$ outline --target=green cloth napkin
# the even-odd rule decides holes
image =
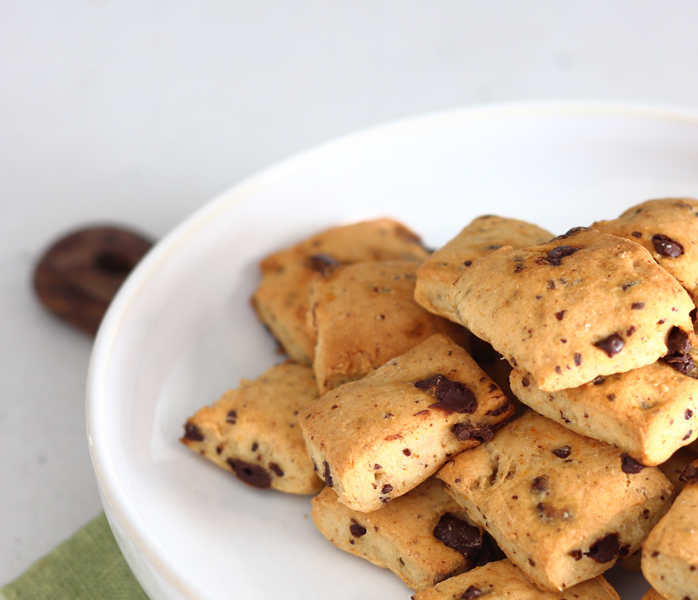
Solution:
[[[17,579],[0,590],[0,600],[149,600],[136,580],[119,550],[103,512],[75,534],[33,565]]]

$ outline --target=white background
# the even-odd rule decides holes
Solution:
[[[125,223],[158,239],[199,206],[230,185],[285,156],[352,130],[419,113],[490,102],[544,99],[620,100],[698,109],[698,4],[690,1],[455,1],[226,1],[0,0],[0,379],[0,585],[8,582],[101,511],[85,437],[84,390],[91,340],[43,311],[31,289],[32,269],[48,243],[76,227],[96,223]]]

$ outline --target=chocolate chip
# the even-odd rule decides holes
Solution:
[[[576,561],[578,561],[582,559],[583,555],[582,551],[580,549],[576,549],[569,552],[569,555],[573,557]]]
[[[626,336],[629,337],[633,335],[636,330],[636,328],[635,326],[631,326],[626,332]]]
[[[498,416],[508,411],[511,406],[511,402],[507,399],[504,403],[495,409],[487,412],[486,414],[490,416]]]
[[[530,558],[529,557],[528,561],[531,567],[535,567],[536,563]]]
[[[582,362],[582,357],[580,353],[575,353],[574,358],[574,362],[576,366],[580,366]]]
[[[601,376],[597,376],[592,382],[593,385],[602,385],[604,382],[605,384],[605,377]]]
[[[564,446],[559,448],[552,450],[552,453],[559,458],[565,459],[569,457],[571,453],[571,448],[568,446]]]
[[[359,538],[366,534],[367,530],[362,526],[355,520],[351,518],[350,529],[351,535],[355,538]]]
[[[693,463],[690,464],[684,469],[679,478],[683,483],[689,484],[698,483],[698,467]]]
[[[184,425],[185,431],[183,438],[188,440],[195,441],[203,441],[205,438],[198,426],[188,420]]]
[[[472,265],[472,261],[470,260],[466,260],[464,263],[465,266],[468,267]]]
[[[259,446],[259,445],[256,441],[252,444],[251,448],[252,452],[256,452],[258,450]]]
[[[249,485],[262,489],[270,488],[271,484],[271,478],[268,472],[261,466],[245,462],[241,460],[233,458],[228,458],[227,462],[231,467],[238,478]]]
[[[691,345],[688,334],[678,327],[673,327],[670,331],[667,337],[667,349],[669,354],[683,354],[689,352],[692,346]]]
[[[382,486],[381,491],[382,494],[389,494],[393,489],[392,485],[388,484],[386,484]]]
[[[523,377],[521,381],[523,387],[528,387],[530,384],[529,380],[527,377]]]
[[[682,442],[683,441],[689,440],[693,433],[693,430],[689,430],[686,435],[682,438]]]
[[[327,254],[321,253],[309,257],[310,267],[324,276],[329,274],[342,264],[341,262]]]
[[[698,379],[698,368],[695,363],[695,362],[690,354],[681,354],[677,355],[666,355],[662,360],[678,372],[691,378]]]
[[[462,423],[457,423],[452,427],[452,431],[458,441],[464,441],[474,439],[482,443],[488,442],[493,439],[494,433],[491,428],[486,426],[479,428],[473,426],[473,425]]]
[[[625,453],[621,455],[621,468],[624,473],[629,474],[636,474],[642,471],[645,467],[645,465]]]
[[[606,338],[595,343],[594,345],[605,352],[607,356],[611,357],[619,353],[624,346],[624,341],[621,336],[615,333]]]
[[[685,414],[685,419],[687,420],[691,419],[693,415],[693,411],[690,409],[686,409]]]
[[[624,284],[621,286],[623,291],[628,291],[626,290],[634,286],[640,283],[640,281],[636,280],[625,284]]]
[[[552,266],[560,266],[563,258],[571,255],[577,252],[579,249],[574,247],[566,246],[559,246],[548,252],[547,257],[549,261]]]
[[[333,481],[330,470],[330,467],[327,461],[323,461],[323,475],[324,481],[327,487],[332,488],[333,486]]]
[[[473,560],[479,555],[483,548],[483,537],[478,527],[469,524],[451,513],[445,513],[440,519],[433,531],[434,537],[447,546],[459,552],[469,559]]]
[[[406,448],[402,450],[402,453],[406,456],[411,456],[411,450],[408,448]]]
[[[589,551],[584,554],[598,563],[603,564],[611,561],[618,556],[620,548],[619,537],[617,533],[613,533],[597,540],[594,544],[590,546]]]
[[[269,467],[276,475],[280,477],[284,476],[284,472],[278,464],[274,462],[269,462]]]
[[[643,302],[636,302],[631,304],[631,309],[635,310],[639,310],[644,309],[645,305],[645,303]]]
[[[520,272],[526,268],[524,264],[518,263],[515,267],[514,271],[515,273],[519,273]]]
[[[652,237],[652,242],[657,253],[664,256],[675,258],[683,254],[683,246],[679,243],[665,235],[661,234],[657,234]]]
[[[472,391],[462,383],[450,380],[441,374],[437,374],[426,379],[419,381],[414,384],[416,388],[426,391],[435,395],[438,401],[430,406],[430,408],[438,408],[450,413],[457,412],[470,414],[474,413],[477,409],[478,404]]]
[[[630,234],[634,237],[637,238],[638,238],[642,237],[642,233],[638,231],[635,231]]]
[[[55,315],[88,334],[94,335],[112,299],[129,273],[152,246],[152,242],[138,233],[112,227],[97,227],[76,231],[52,244],[39,261],[34,272],[34,288],[42,304]]]
[[[460,597],[463,600],[468,600],[477,598],[481,597],[484,593],[480,589],[473,585],[470,585],[464,592]]]
[[[235,410],[231,410],[227,413],[226,418],[226,422],[229,424],[236,424],[237,420],[237,414]]]
[[[616,397],[616,395],[612,393],[606,396],[609,401],[615,401]]]
[[[561,320],[564,318],[565,310],[562,310],[562,311],[555,313],[555,318],[556,316],[557,320]]]
[[[543,492],[547,490],[549,482],[549,476],[543,475],[535,478],[532,483],[531,487],[534,492]]]

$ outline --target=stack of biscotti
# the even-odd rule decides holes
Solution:
[[[475,522],[491,533],[510,559],[541,589],[562,589],[595,575],[635,552],[671,505],[673,486],[657,468],[698,437],[698,380],[692,354],[695,281],[698,201],[669,199],[648,202],[626,211],[620,219],[573,230],[545,243],[517,249],[508,246],[467,265],[445,296],[452,307],[442,312],[435,303],[417,299],[428,309],[459,322],[488,343],[512,364],[511,389],[518,399],[535,410],[506,425],[493,440],[452,460],[438,475]],[[662,579],[668,578],[668,559],[662,563]],[[698,566],[688,561],[683,566],[689,573]]]

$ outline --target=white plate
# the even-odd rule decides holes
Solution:
[[[698,196],[698,115],[651,108],[590,104],[536,104],[476,108],[426,116],[383,126],[319,147],[265,171],[226,192],[191,217],[157,245],[126,282],[111,307],[96,340],[88,382],[88,430],[90,446],[106,512],[124,555],[151,598],[264,600],[277,597],[354,599],[364,597],[407,600],[412,592],[390,573],[336,549],[316,531],[311,521],[309,498],[247,488],[227,473],[199,458],[178,442],[185,418],[245,377],[254,377],[279,359],[274,343],[254,316],[249,300],[258,280],[257,263],[262,256],[329,225],[366,218],[391,215],[421,233],[427,245],[438,247],[478,214],[492,213],[529,220],[557,233],[598,219],[615,217],[628,206],[656,196]],[[624,600],[638,600],[648,587],[640,575],[614,572],[609,576]]]

